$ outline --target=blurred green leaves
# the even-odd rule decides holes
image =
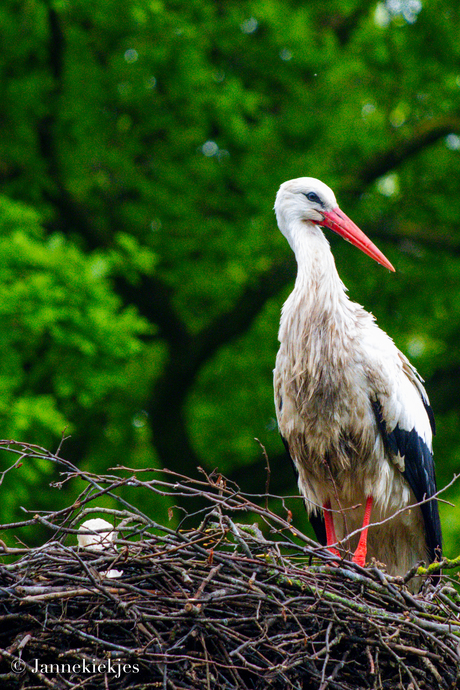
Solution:
[[[137,356],[141,349],[140,334],[149,332],[149,327],[130,307],[122,308],[121,301],[112,291],[109,279],[112,264],[120,261],[119,253],[113,252],[111,257],[96,253],[85,254],[61,235],[45,233],[40,223],[39,215],[23,204],[1,197],[0,202],[0,317],[2,325],[0,332],[0,367],[1,395],[0,422],[5,438],[31,437],[45,445],[50,445],[66,430],[72,430],[79,408],[92,408],[120,388],[120,368],[128,358]]]

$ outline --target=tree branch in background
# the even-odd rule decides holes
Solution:
[[[435,143],[450,133],[460,132],[460,119],[455,116],[446,116],[431,120],[427,120],[414,129],[410,137],[392,140],[392,144],[387,149],[375,154],[369,161],[353,171],[351,177],[342,184],[342,192],[353,194],[361,194],[364,187],[369,185],[427,147]]]
[[[341,16],[333,15],[330,21],[340,44],[343,47],[350,41],[362,18],[368,15],[370,10],[374,7],[374,3],[360,2],[352,13],[346,16],[342,15]]]
[[[197,336],[194,344],[196,352],[195,357],[198,366],[200,366],[215,354],[220,347],[239,337],[248,331],[254,320],[260,313],[267,301],[275,296],[290,282],[294,280],[295,274],[295,268],[291,258],[286,257],[274,264],[267,270],[259,274],[256,280],[249,284],[235,304],[226,312],[220,315],[201,332]]]
[[[47,13],[49,30],[48,53],[49,68],[53,79],[53,84],[48,95],[48,110],[46,114],[38,124],[38,135],[41,153],[48,165],[48,170],[50,177],[54,180],[58,180],[58,162],[56,148],[56,139],[54,130],[56,122],[56,114],[58,107],[58,100],[62,90],[62,79],[64,63],[65,40],[58,14],[53,7],[49,7]]]
[[[122,277],[115,278],[115,287],[117,292],[127,304],[134,304],[140,313],[151,323],[159,326],[159,335],[166,340],[170,348],[186,349],[188,351],[192,349],[191,338],[182,319],[178,315],[173,303],[173,288],[158,276],[139,274],[138,281],[135,285]]]

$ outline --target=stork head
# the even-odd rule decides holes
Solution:
[[[329,228],[360,249],[377,262],[393,271],[395,270],[392,265],[380,251],[369,239],[338,206],[334,193],[329,187],[317,179],[309,177],[303,177],[287,181],[281,185],[276,197],[275,208],[278,226],[294,250],[292,232],[302,224],[304,232],[311,232],[315,226],[321,226]]]

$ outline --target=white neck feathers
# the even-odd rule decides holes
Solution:
[[[322,231],[317,225],[304,221],[297,221],[291,228],[289,240],[296,257],[298,272],[293,293],[303,306],[303,314],[305,318],[305,309],[319,315],[339,318],[342,311],[346,319],[351,303],[346,295],[346,289],[338,274],[329,244]]]
[[[307,370],[312,374],[319,372],[327,363],[331,366],[341,366],[343,358],[349,355],[349,342],[356,332],[357,320],[357,312],[363,312],[362,308],[349,300],[346,294],[346,289],[338,274],[329,244],[320,228],[312,223],[299,221],[292,225],[288,240],[295,253],[298,266],[298,273],[293,291],[283,306],[280,323],[279,340],[284,345],[286,354],[291,363],[294,375],[299,375]]]

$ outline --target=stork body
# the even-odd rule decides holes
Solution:
[[[283,184],[278,193],[275,207],[278,224],[296,254],[298,273],[293,291],[283,306],[279,334],[280,345],[274,375],[275,401],[279,429],[298,475],[298,483],[319,540],[332,548],[356,530],[364,529],[342,545],[355,552],[354,560],[362,565],[372,556],[385,565],[391,574],[403,575],[419,560],[432,561],[441,554],[441,532],[436,499],[408,510],[404,509],[434,495],[436,487],[431,445],[434,422],[422,381],[407,359],[396,347],[390,337],[377,326],[373,316],[348,299],[345,288],[338,275],[329,245],[319,225],[330,227],[388,268],[395,270],[383,255],[338,207],[333,193],[326,185],[312,178],[300,178]],[[371,524],[388,519],[400,510],[399,514],[380,526]]]

